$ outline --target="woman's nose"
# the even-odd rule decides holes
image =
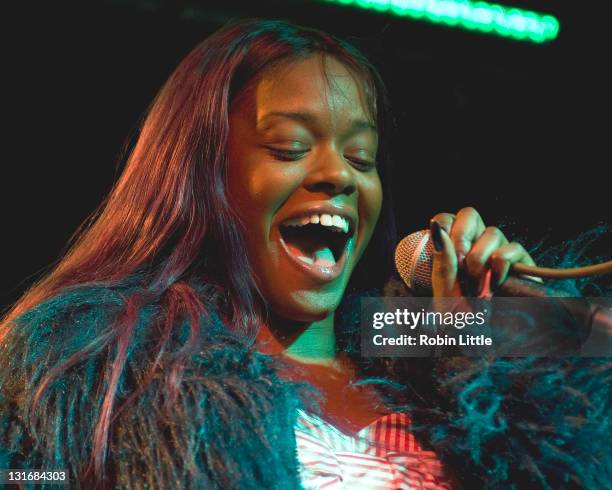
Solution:
[[[307,189],[312,192],[324,192],[333,195],[343,194],[348,195],[352,194],[356,189],[354,178],[354,174],[351,166],[342,155],[335,151],[331,150],[321,155],[317,158],[308,174],[304,180],[304,184]]]

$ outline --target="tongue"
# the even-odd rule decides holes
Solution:
[[[332,252],[328,247],[320,249],[315,252],[315,264],[323,266],[332,266],[336,264],[336,261]]]
[[[305,251],[293,244],[287,244],[289,251],[300,260],[310,265],[314,264],[315,265],[326,267],[334,266],[337,263],[330,248],[323,246],[314,250],[309,251]]]

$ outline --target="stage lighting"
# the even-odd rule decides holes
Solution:
[[[393,15],[476,31],[488,34],[511,38],[521,41],[528,41],[536,43],[541,43],[553,40],[559,35],[559,22],[554,16],[485,2],[473,2],[465,0],[320,0],[330,3],[387,13]]]

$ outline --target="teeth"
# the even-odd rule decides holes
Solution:
[[[349,228],[349,223],[347,219],[339,215],[321,214],[322,215],[314,214],[312,215],[294,219],[288,220],[283,223],[284,226],[303,226],[311,223],[333,228],[333,231],[341,231],[348,234]]]
[[[332,222],[333,226],[343,229],[344,227],[344,220],[342,217],[335,215],[332,218]]]
[[[333,222],[332,216],[327,214],[323,214],[320,218],[320,224],[324,226],[332,226]]]

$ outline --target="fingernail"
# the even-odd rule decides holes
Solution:
[[[444,243],[442,239],[441,232],[441,228],[438,222],[433,219],[430,223],[430,232],[435,250],[440,253],[444,248]]]

